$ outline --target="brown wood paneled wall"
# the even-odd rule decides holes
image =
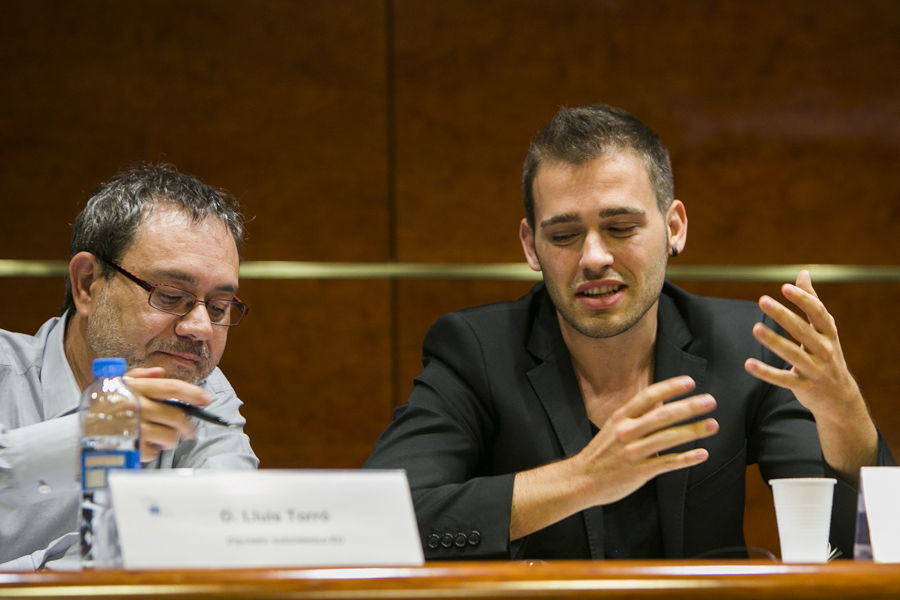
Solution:
[[[658,131],[671,149],[678,195],[688,206],[691,236],[680,264],[761,264],[776,263],[900,264],[897,224],[900,213],[900,4],[889,0],[818,0],[739,2],[468,0],[445,2],[413,0],[276,0],[30,1],[0,0],[0,259],[65,259],[72,220],[96,183],[135,161],[167,161],[237,195],[251,220],[244,259],[308,261],[510,262],[521,260],[515,229],[521,216],[520,167],[529,141],[560,106],[604,102],[628,108]],[[475,280],[243,280],[241,294],[253,308],[247,321],[233,331],[222,366],[244,400],[249,432],[264,468],[357,467],[412,385],[422,337],[432,321],[447,310],[522,295],[530,283]],[[900,450],[900,419],[892,408],[900,392],[898,317],[900,283],[823,284],[820,291],[838,319],[846,352],[887,438]],[[58,278],[0,277],[0,328],[32,332],[59,308],[64,288]],[[758,477],[751,477],[748,523],[749,542],[777,550],[770,496]],[[777,283],[682,282],[690,291],[751,299],[777,291]]]

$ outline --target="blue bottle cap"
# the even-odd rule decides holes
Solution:
[[[125,358],[96,358],[92,364],[92,373],[95,378],[102,377],[113,377],[122,375],[127,371]]]

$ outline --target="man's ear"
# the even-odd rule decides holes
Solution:
[[[91,253],[83,251],[73,256],[69,264],[69,276],[72,294],[76,311],[87,317],[91,312],[94,298],[98,291],[98,287],[95,284],[103,280],[102,273],[102,268],[98,259]]]
[[[688,221],[684,204],[678,200],[673,200],[667,212],[666,221],[670,251],[673,248],[679,255],[683,252],[686,245]]]
[[[541,266],[536,252],[534,232],[528,223],[526,218],[523,218],[520,224],[519,235],[520,240],[526,260],[530,268],[535,271],[542,271]]]

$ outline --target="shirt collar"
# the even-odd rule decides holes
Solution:
[[[64,348],[64,334],[69,316],[68,312],[61,317],[57,319],[48,334],[41,377],[41,382],[45,406],[45,415],[49,418],[54,418],[75,412],[79,406],[81,391],[77,383],[73,372],[66,358]]]

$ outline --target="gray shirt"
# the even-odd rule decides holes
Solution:
[[[0,570],[36,569],[65,554],[77,540],[76,532],[79,491],[77,476],[78,421],[77,410],[81,393],[64,353],[63,344],[65,317],[48,319],[34,336],[0,330]],[[194,419],[196,438],[180,443],[175,449],[162,451],[157,459],[143,464],[142,468],[180,468],[255,469],[259,464],[242,429],[245,421],[239,412],[242,403],[221,371],[217,367],[201,385],[213,399],[207,410],[241,427],[227,428]]]

